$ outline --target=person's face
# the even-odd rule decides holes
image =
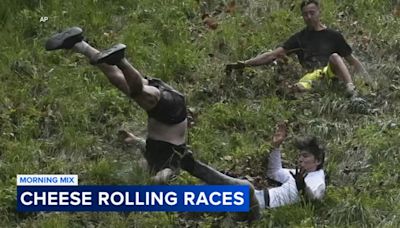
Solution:
[[[315,157],[312,153],[305,151],[300,151],[298,162],[299,167],[307,172],[309,172],[316,171],[318,166],[318,165],[322,164],[320,163],[322,162],[315,158]]]
[[[302,12],[302,16],[306,25],[311,28],[316,28],[320,22],[320,11],[318,7],[313,3],[311,3],[303,7]]]

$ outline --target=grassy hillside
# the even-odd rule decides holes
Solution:
[[[321,204],[298,204],[272,210],[264,210],[263,219],[252,225],[263,227],[291,226],[304,227],[322,226],[333,227],[400,227],[400,77],[399,58],[400,48],[399,17],[393,16],[391,0],[323,1],[323,21],[329,26],[342,32],[368,70],[369,75],[357,75],[354,80],[367,104],[352,101],[344,96],[341,85],[322,82],[313,93],[294,99],[282,89],[285,83],[295,82],[301,76],[296,73],[300,68],[294,58],[278,65],[248,69],[228,76],[224,74],[224,63],[252,57],[263,51],[274,48],[303,26],[298,0],[236,0],[234,5],[229,1],[162,0],[116,1],[94,0],[80,1],[30,0],[4,0],[0,11],[0,131],[0,227],[121,227],[232,226],[234,222],[224,215],[169,213],[16,213],[16,173],[64,173],[79,174],[80,184],[150,184],[146,173],[137,165],[138,152],[136,148],[123,145],[117,133],[120,128],[128,129],[140,135],[145,135],[146,115],[139,107],[110,85],[106,78],[81,55],[62,51],[48,53],[42,48],[47,36],[59,30],[75,25],[82,27],[89,42],[101,50],[121,41],[128,46],[127,55],[136,67],[145,74],[159,77],[169,82],[187,95],[188,104],[195,114],[195,124],[189,131],[189,141],[198,158],[221,170],[252,178],[259,182],[263,174],[264,168],[260,158],[271,148],[270,140],[275,122],[285,119],[290,120],[290,136],[284,146],[284,158],[290,165],[296,156],[291,144],[295,135],[316,134],[325,141],[329,150],[326,166],[330,179],[326,198]],[[185,172],[172,184],[194,184],[200,182]],[[202,17],[206,13],[213,16],[204,23]],[[48,21],[40,22],[40,17],[48,17]]]

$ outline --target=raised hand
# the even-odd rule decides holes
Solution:
[[[276,127],[276,130],[273,137],[272,143],[275,148],[279,147],[286,138],[287,136],[287,123],[285,122],[280,122],[282,123],[278,123]]]
[[[305,178],[307,175],[304,169],[299,169],[301,168],[296,167],[295,172],[294,174],[291,170],[290,173],[293,177],[295,180],[297,189],[299,192],[304,191],[305,187],[306,187]]]

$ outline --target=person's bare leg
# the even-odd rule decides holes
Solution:
[[[331,55],[329,59],[329,64],[330,64],[333,71],[338,77],[338,78],[346,83],[353,83],[350,73],[348,69],[340,55],[339,55],[335,53]]]
[[[345,82],[346,86],[346,91],[351,94],[353,94],[355,89],[355,87],[353,83],[351,75],[348,69],[340,55],[339,55],[335,53],[330,56],[329,61],[331,68],[337,77],[341,80]]]
[[[109,80],[111,84],[112,84],[125,94],[129,96],[129,88],[126,80],[122,72],[118,67],[112,65],[104,64],[106,63],[102,63],[96,65],[106,76]],[[84,55],[90,59],[90,60],[94,58],[100,51],[93,47],[85,41],[81,41],[81,42],[76,43],[72,49],[73,50]]]
[[[123,58],[117,65],[120,70],[122,71],[126,81],[131,91],[131,95],[137,94],[142,92],[143,88],[143,78],[140,72],[130,64],[126,58]]]
[[[129,91],[129,96],[133,98],[137,97],[137,96],[142,94],[144,86],[143,83],[144,79],[138,70],[133,67],[127,60],[125,57],[125,53],[126,45],[122,44],[116,44],[110,48],[103,51],[96,55],[92,59],[92,63],[100,64],[105,63],[109,65],[115,65],[122,73]]]
[[[155,107],[159,100],[160,96],[160,91],[155,87],[151,86],[147,86],[147,80],[143,78],[139,71],[134,68],[127,60],[125,57],[125,53],[126,45],[122,44],[117,44],[110,48],[101,52],[95,56],[91,61],[98,64],[105,63],[117,66],[125,80],[127,88],[127,95],[134,99],[140,107],[147,111]]]
[[[53,51],[62,49],[71,50],[82,54],[89,58],[91,64],[95,58],[100,52],[100,51],[96,49],[84,41],[83,32],[82,28],[76,27],[67,28],[59,33],[52,34],[47,40],[45,44],[45,49],[48,51]],[[129,88],[125,79],[121,71],[117,67],[104,64],[98,64],[98,66],[101,70],[107,77],[111,83],[119,89],[126,94],[129,94]]]

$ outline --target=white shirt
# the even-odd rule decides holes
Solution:
[[[279,149],[275,149],[270,153],[269,157],[267,175],[270,178],[281,183],[281,186],[269,189],[269,207],[272,208],[290,204],[298,202],[300,200],[300,196],[297,189],[295,180],[289,171],[295,172],[295,169],[288,169],[282,168],[281,154]],[[321,169],[313,172],[309,172],[305,179],[306,186],[304,191],[309,199],[322,199],[324,195],[326,186],[325,185],[325,176],[324,171]],[[264,192],[256,190],[256,196],[259,202],[261,209],[266,207],[264,200]]]

